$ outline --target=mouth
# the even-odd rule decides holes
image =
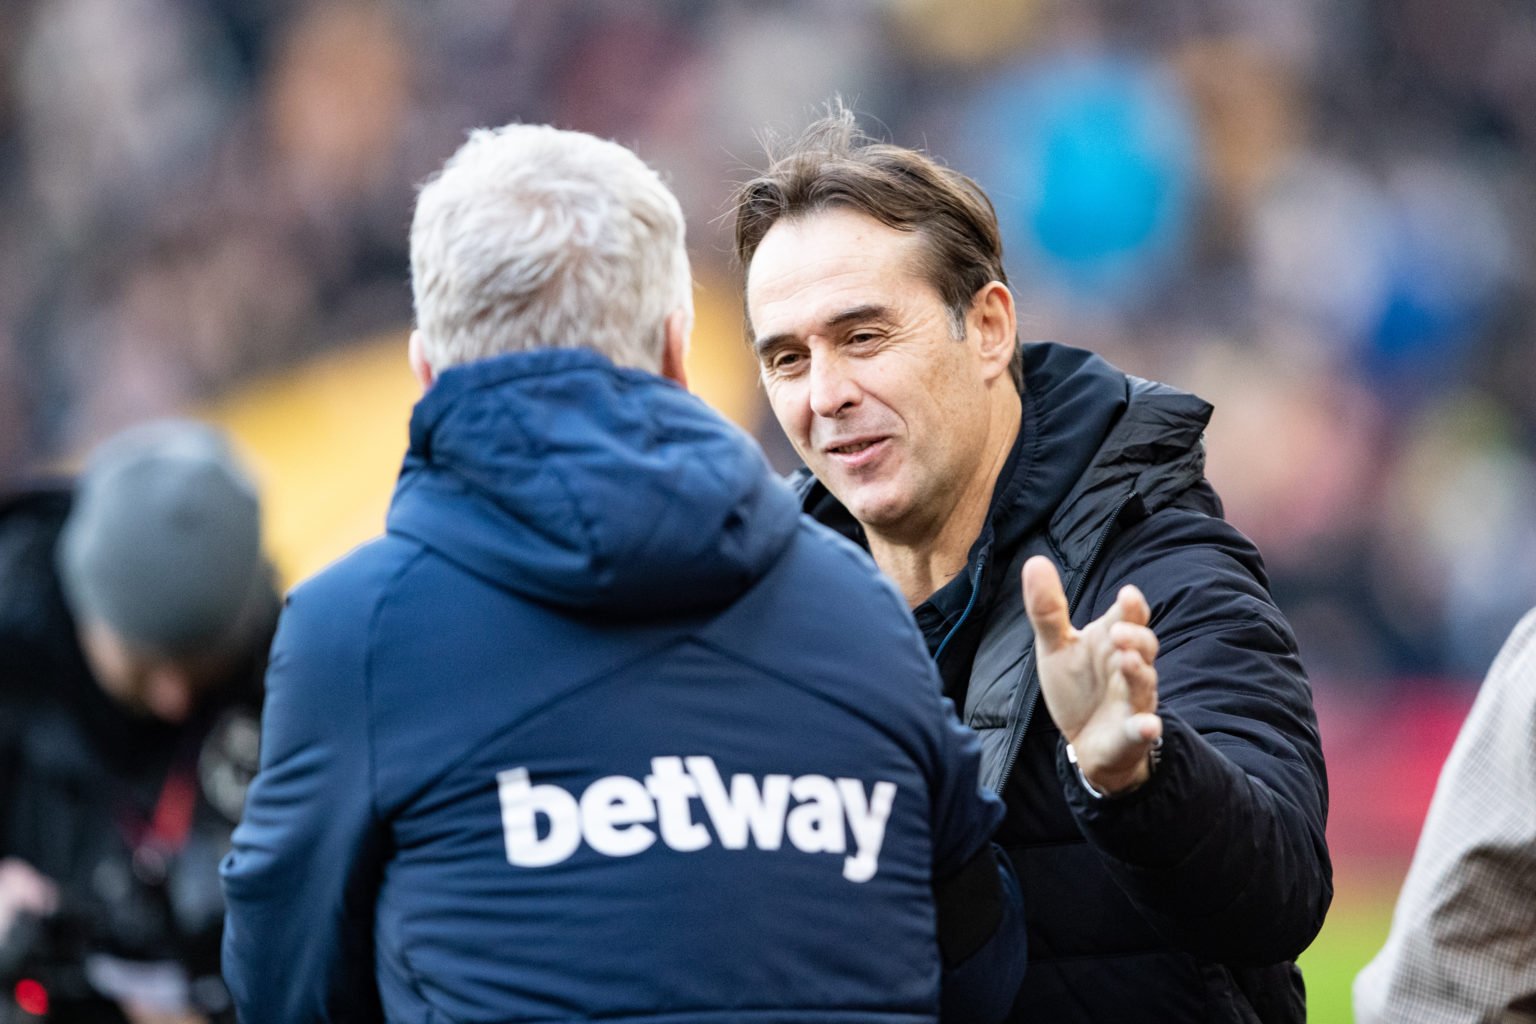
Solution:
[[[868,464],[878,457],[887,445],[888,439],[883,437],[853,439],[837,444],[825,446],[823,452],[848,468],[855,468]]]

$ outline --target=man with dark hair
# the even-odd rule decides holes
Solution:
[[[1029,910],[1029,972],[1013,1006],[1016,1021],[1303,1021],[1302,978],[1292,962],[1318,932],[1331,897],[1331,868],[1325,843],[1326,781],[1310,691],[1288,623],[1272,603],[1258,551],[1221,518],[1221,503],[1203,475],[1202,433],[1212,409],[1197,397],[1123,374],[1089,353],[1053,344],[1019,345],[994,210],[975,182],[913,150],[869,141],[840,107],[771,159],[769,169],[737,190],[735,232],[754,346],[775,415],[808,468],[797,480],[804,510],[863,545],[906,597],[962,718],[982,735],[984,780],[1003,795],[1009,811],[999,837],[1015,863]]]
[[[416,318],[409,358],[424,388],[384,535],[294,590],[273,646],[261,764],[223,872],[230,904],[223,966],[242,1018],[250,1024],[305,1024],[320,1020],[740,1022],[984,1023],[1006,1016],[1023,964],[1011,952],[1024,939],[1015,880],[990,838],[1004,809],[980,784],[977,740],[958,724],[899,597],[860,552],[805,519],[754,444],[681,388],[693,300],[681,209],[654,171],[621,145],[542,125],[513,125],[475,133],[419,193],[410,241]]]
[[[0,1020],[13,1020],[11,1006],[36,1018],[78,1023],[219,1018],[229,1005],[217,972],[223,906],[216,872],[255,763],[261,675],[278,605],[272,573],[261,551],[258,499],[250,478],[217,430],[189,421],[163,421],[129,429],[96,449],[77,482],[15,492],[0,502]]]

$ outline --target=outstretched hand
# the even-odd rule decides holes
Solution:
[[[1024,565],[1022,582],[1026,610],[1035,631],[1035,655],[1043,698],[1053,721],[1073,748],[1084,777],[1099,793],[1124,793],[1143,783],[1150,774],[1149,751],[1162,732],[1162,722],[1157,713],[1157,674],[1153,664],[1158,648],[1158,638],[1148,626],[1151,610],[1137,587],[1123,586],[1110,610],[1080,631],[1070,622],[1067,599],[1055,566],[1045,556],[1033,556]]]

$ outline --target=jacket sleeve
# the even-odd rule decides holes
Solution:
[[[1118,538],[1087,620],[1102,613],[1124,583],[1138,584],[1148,598],[1161,649],[1156,662],[1165,738],[1155,772],[1143,786],[1121,798],[1094,798],[1058,746],[1057,773],[1078,824],[1120,886],[1167,941],[1197,956],[1235,965],[1263,966],[1296,958],[1320,930],[1332,893],[1332,872],[1325,839],[1327,784],[1311,693],[1290,627],[1269,597],[1262,563],[1253,545],[1221,520],[1176,510],[1153,515]]]
[[[951,701],[941,697],[935,716],[938,732],[938,754],[933,793],[934,897],[943,970],[941,988],[941,1020],[982,1024],[1005,1019],[1022,981],[1026,963],[1026,942],[1021,890],[1008,857],[990,840],[1005,814],[1001,800],[980,782],[980,740],[957,720]]]
[[[1444,766],[1395,913],[1385,947],[1357,978],[1353,990],[1356,1019],[1362,1023],[1428,1021],[1456,1024],[1523,1018],[1536,1009],[1536,749],[1536,611],[1521,621],[1492,667]]]
[[[300,1024],[380,1020],[372,951],[373,905],[381,829],[373,808],[363,646],[340,616],[327,615],[327,602],[300,588],[281,617],[268,668],[259,769],[221,871],[227,904],[222,967],[241,1021],[251,1024]]]

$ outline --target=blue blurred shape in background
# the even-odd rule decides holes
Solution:
[[[1200,137],[1185,96],[1169,73],[1137,58],[1108,54],[1060,54],[1007,72],[979,92],[967,114],[969,140],[978,150],[970,162],[996,203],[1011,264],[1025,286],[1060,290],[1071,300],[1093,304],[1134,302],[1178,267],[1188,237],[1198,186]]]

